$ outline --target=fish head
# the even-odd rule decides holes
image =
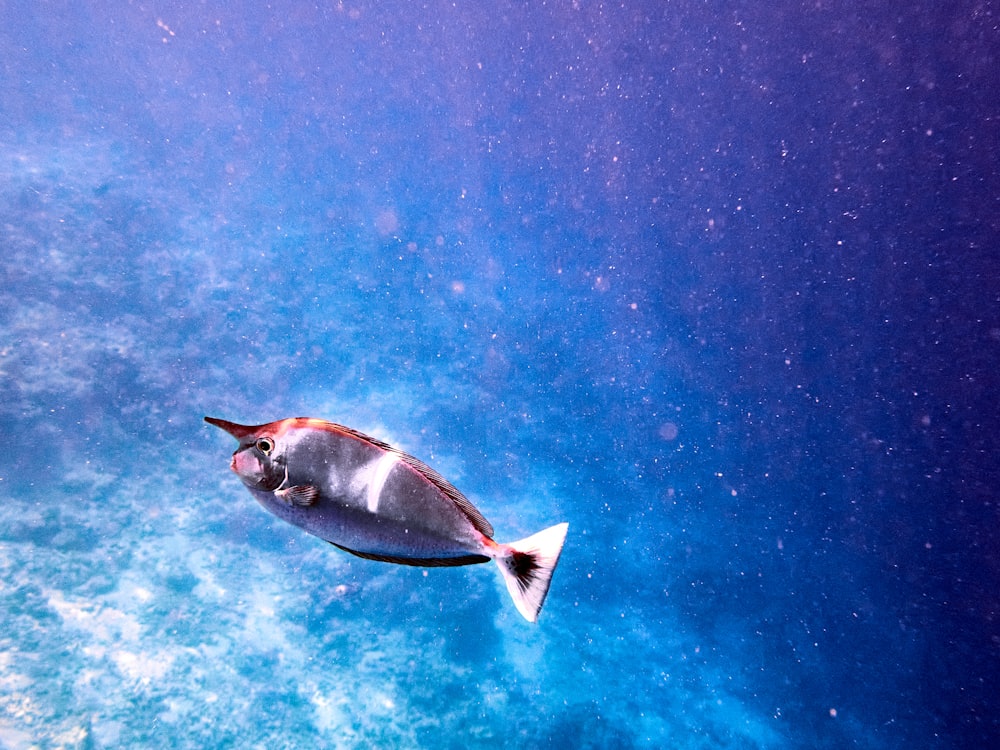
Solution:
[[[224,420],[209,417],[205,417],[205,421],[226,431],[238,440],[239,444],[232,457],[230,467],[248,488],[270,492],[279,488],[287,476],[284,442],[279,439],[277,423],[253,426],[242,425]]]

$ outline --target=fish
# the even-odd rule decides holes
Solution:
[[[289,418],[258,425],[245,425],[207,416],[204,421],[227,432],[239,442],[229,465],[256,500],[270,513],[344,551],[365,559],[412,566],[432,567],[461,566],[494,561],[519,613],[530,622],[537,622],[566,538],[569,524],[561,522],[516,542],[496,543],[493,528],[480,511],[453,485],[422,461],[362,432],[322,419],[303,417]]]

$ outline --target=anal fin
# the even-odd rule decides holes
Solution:
[[[455,557],[433,558],[406,557],[393,555],[364,552],[352,549],[334,542],[329,542],[334,547],[364,559],[417,567],[454,567],[489,562],[490,558],[483,555],[471,554]]]

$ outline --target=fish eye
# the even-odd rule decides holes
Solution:
[[[274,441],[265,437],[257,439],[255,446],[258,450],[266,456],[270,455],[274,448]]]

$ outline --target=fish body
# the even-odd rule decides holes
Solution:
[[[240,442],[229,465],[261,505],[276,516],[348,552],[369,559],[415,566],[456,566],[495,561],[519,612],[534,623],[543,604],[569,525],[560,523],[518,542],[503,544],[493,541],[493,528],[469,500],[428,465],[378,440],[341,425],[314,418],[290,418],[252,427],[206,416],[205,421],[228,432]]]

